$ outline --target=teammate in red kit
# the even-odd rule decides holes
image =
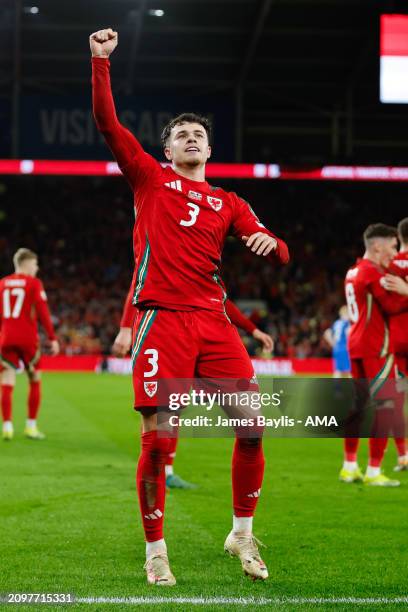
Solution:
[[[44,435],[37,428],[37,416],[39,411],[41,390],[40,373],[40,346],[38,334],[38,320],[48,335],[52,354],[57,354],[59,349],[49,311],[44,287],[39,279],[35,278],[38,271],[38,259],[36,253],[21,247],[14,256],[15,273],[5,277],[0,282],[0,360],[2,368],[1,377],[1,404],[3,423],[3,440],[13,439],[12,410],[12,396],[16,379],[16,374],[20,361],[24,364],[29,379],[28,416],[24,434],[31,439],[43,439]]]
[[[393,315],[390,320],[390,333],[393,338],[397,369],[398,376],[401,380],[403,389],[406,393],[408,386],[408,312]],[[400,248],[399,252],[394,258],[389,267],[389,272],[405,280],[408,280],[408,218],[404,218],[398,225],[398,235],[400,243]],[[408,459],[407,448],[405,445],[405,455],[399,452],[398,464],[395,468],[395,471],[404,471],[408,470]],[[392,290],[398,290],[397,280],[388,276],[386,287]]]
[[[115,339],[112,349],[113,353],[118,356],[123,357],[129,353],[132,342],[132,329],[136,311],[132,302],[135,289],[134,276],[124,305],[119,332]],[[251,335],[262,344],[264,350],[270,352],[273,350],[273,340],[271,336],[259,330],[251,320],[245,316],[235,304],[231,300],[227,299],[225,303],[225,311],[232,324]],[[174,473],[173,466],[177,448],[178,440],[178,435],[171,438],[170,444],[165,462],[165,468],[166,484],[167,488],[190,489],[195,487],[195,485],[184,480],[179,475]]]
[[[376,404],[375,423],[381,433],[384,423],[392,417],[392,424],[396,424],[396,417],[402,413],[403,394],[397,392],[395,381],[395,362],[393,340],[389,332],[388,316],[408,310],[408,298],[386,290],[384,286],[385,273],[397,251],[397,233],[395,229],[383,224],[372,224],[364,231],[365,255],[347,273],[345,281],[345,291],[351,325],[348,341],[352,375],[361,387],[364,380],[368,381],[367,393]],[[357,464],[357,454],[359,438],[345,438],[345,460],[339,478],[345,482],[363,480],[367,484],[377,486],[398,486],[400,482],[390,479],[380,472],[380,468],[387,443],[387,437],[374,437],[369,440],[369,461],[364,480]]]
[[[398,369],[401,376],[408,377],[408,312],[393,315],[390,320],[390,329],[393,340]],[[398,225],[398,235],[400,243],[400,251],[395,256],[389,267],[389,272],[394,275],[398,276],[405,280],[408,278],[408,218],[404,218]]]
[[[163,533],[165,486],[164,462],[168,452],[170,438],[159,436],[157,430],[158,389],[162,379],[253,379],[254,374],[251,362],[237,331],[224,314],[225,289],[219,274],[221,252],[228,234],[233,233],[253,252],[285,264],[289,259],[287,245],[263,226],[248,204],[235,194],[210,186],[205,180],[205,165],[211,154],[209,121],[194,114],[183,114],[168,124],[162,135],[165,156],[172,166],[164,168],[144,150],[132,134],[118,122],[111,91],[108,59],[118,42],[117,33],[107,28],[91,35],[90,43],[93,60],[93,105],[96,122],[133,190],[135,211],[134,246],[136,273],[134,303],[138,308],[134,329],[134,341],[132,353],[135,408],[141,412],[143,423],[142,448],[137,471],[137,488],[146,541],[146,569],[148,584],[173,586],[176,581],[170,569]],[[252,533],[252,520],[263,480],[264,462],[261,432],[256,438],[236,437],[232,465],[233,503],[233,527],[224,544],[225,550],[240,559],[244,571],[253,578],[266,579],[268,574]]]

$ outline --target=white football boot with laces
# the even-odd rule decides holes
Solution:
[[[240,559],[244,573],[255,581],[256,579],[264,580],[268,578],[268,572],[265,564],[259,555],[258,545],[265,546],[251,533],[244,533],[231,531],[227,537],[224,546],[224,550],[232,556],[236,556]]]
[[[148,584],[162,586],[173,586],[176,584],[176,580],[170,569],[169,562],[167,554],[164,552],[153,556],[146,561],[144,568],[146,571]]]

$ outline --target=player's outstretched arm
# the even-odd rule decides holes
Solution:
[[[109,57],[118,44],[118,33],[109,28],[92,33],[89,40],[92,57],[92,89],[93,111],[98,130],[102,133],[118,164],[131,184],[133,186],[143,173],[147,173],[152,165],[158,165],[150,156],[146,154],[139,142],[131,132],[121,124],[117,116],[111,88]]]
[[[89,39],[92,57],[99,57],[107,59],[109,58],[111,54],[115,49],[118,43],[118,33],[110,28],[106,29],[100,30],[92,34]]]

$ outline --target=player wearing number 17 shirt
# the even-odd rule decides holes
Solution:
[[[345,292],[351,325],[348,342],[352,376],[360,390],[360,397],[366,392],[375,406],[375,418],[373,436],[369,441],[369,460],[366,474],[363,478],[357,463],[358,437],[345,438],[345,460],[339,478],[346,483],[364,479],[365,484],[377,486],[398,486],[399,482],[388,478],[379,471],[387,443],[388,427],[393,430],[398,450],[400,456],[405,454],[403,406],[403,396],[396,389],[396,367],[393,338],[389,331],[389,316],[408,310],[408,297],[385,289],[385,274],[397,251],[397,233],[395,228],[380,223],[371,225],[364,231],[365,255],[347,273],[345,280]]]
[[[16,379],[16,371],[22,361],[29,379],[28,412],[25,434],[30,439],[41,439],[45,436],[38,430],[36,421],[40,405],[41,384],[40,377],[40,346],[38,334],[38,321],[40,322],[48,337],[52,354],[57,354],[59,349],[47,303],[47,298],[42,283],[36,276],[38,269],[37,255],[28,249],[20,248],[14,256],[15,273],[0,279],[0,355],[1,377],[1,404],[3,423],[3,440],[13,439],[12,410],[12,397]]]
[[[219,273],[221,253],[227,236],[232,233],[255,253],[284,264],[289,260],[287,245],[263,226],[248,204],[237,195],[209,185],[205,179],[205,165],[211,153],[209,120],[193,114],[183,114],[169,123],[162,135],[165,156],[171,165],[165,168],[143,150],[139,142],[118,120],[111,91],[108,59],[118,42],[118,34],[107,28],[90,36],[93,73],[93,104],[95,120],[134,193],[135,223],[134,227],[135,281],[134,303],[139,310],[135,323],[132,355],[135,408],[141,412],[143,421],[142,448],[137,471],[137,487],[146,543],[146,569],[148,584],[172,586],[176,581],[170,569],[163,532],[165,489],[164,463],[171,439],[157,435],[158,390],[162,379],[253,379],[254,374],[251,362],[236,330],[225,315],[224,303],[226,295]],[[253,578],[266,579],[268,574],[252,533],[252,520],[262,484],[264,465],[261,432],[256,438],[237,437],[232,462],[233,528],[224,545],[225,550],[240,559],[244,571]]]

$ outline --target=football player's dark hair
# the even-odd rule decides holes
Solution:
[[[161,135],[161,140],[164,149],[167,145],[168,141],[171,131],[175,126],[184,124],[185,123],[196,123],[202,126],[206,131],[209,143],[211,144],[212,138],[212,124],[210,120],[206,117],[195,113],[183,113],[172,119],[166,126],[165,126]]]
[[[365,245],[367,246],[368,242],[373,239],[378,238],[393,238],[398,236],[397,229],[394,227],[381,223],[376,223],[368,226],[364,232],[363,236]]]

